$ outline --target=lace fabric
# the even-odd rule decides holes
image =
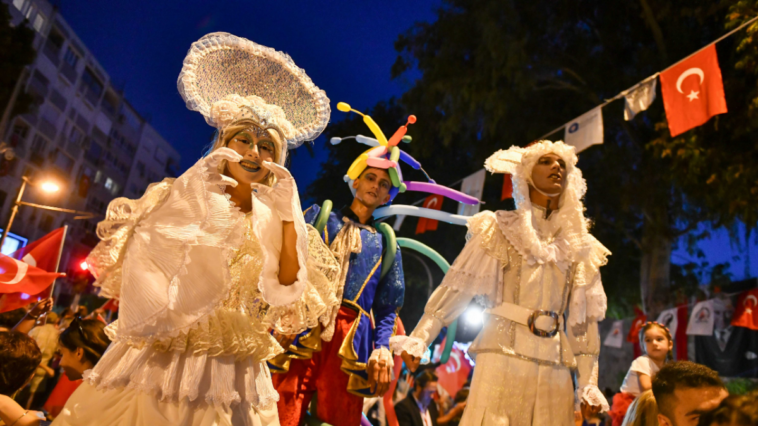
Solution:
[[[360,228],[347,218],[344,218],[344,225],[331,244],[330,248],[340,267],[340,272],[335,293],[335,298],[341,302],[344,292],[345,283],[347,276],[350,257],[351,253],[360,253],[362,249],[362,242],[360,234]],[[333,337],[335,329],[335,322],[340,306],[339,304],[331,307],[328,313],[328,322],[325,324],[321,334],[322,340],[329,342]]]

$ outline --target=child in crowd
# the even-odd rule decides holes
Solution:
[[[42,355],[34,340],[24,333],[13,331],[2,331],[0,335],[0,420],[4,425],[23,426],[38,426],[40,419],[36,413],[26,410],[13,400],[13,396],[30,381],[41,361]]]
[[[641,345],[644,349],[645,354],[634,360],[624,380],[619,393],[614,396],[611,410],[609,414],[612,420],[612,426],[621,426],[629,406],[641,393],[651,389],[653,376],[658,372],[665,362],[673,359],[672,349],[673,345],[673,340],[667,327],[656,322],[648,322],[640,329],[639,340]]]
[[[76,316],[67,329],[60,334],[58,349],[61,355],[60,367],[64,370],[65,377],[61,377],[44,406],[51,417],[57,417],[69,397],[82,382],[83,374],[86,370],[92,369],[102,356],[110,344],[110,340],[104,332],[105,324],[97,320],[83,320]]]

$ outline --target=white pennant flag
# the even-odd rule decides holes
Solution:
[[[604,135],[602,113],[602,107],[597,107],[574,120],[565,127],[565,131],[564,142],[575,147],[577,154],[592,145],[597,144],[602,144],[604,140]]]
[[[463,179],[461,188],[461,192],[481,200],[483,193],[483,189],[486,173],[486,169],[480,169],[480,170]],[[458,207],[458,215],[469,216],[473,216],[479,212],[481,204],[471,205],[460,203]]]
[[[675,337],[678,326],[678,315],[677,317],[678,308],[673,308],[661,312],[657,320],[657,322],[667,327],[673,339]]]
[[[623,328],[623,320],[617,320],[613,322],[611,329],[604,340],[603,345],[616,348],[621,348],[623,344],[624,339]]]
[[[636,114],[649,108],[656,98],[657,74],[642,83],[632,91],[625,94],[625,100],[624,119],[628,121],[632,120]]]
[[[714,326],[713,299],[697,303],[692,311],[687,328],[687,335],[696,335],[709,336],[713,334]]]

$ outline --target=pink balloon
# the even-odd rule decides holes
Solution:
[[[404,181],[407,187],[407,191],[425,192],[433,194],[441,195],[459,202],[466,204],[475,205],[480,203],[480,200],[476,199],[476,198],[461,192],[438,184],[424,182],[410,181]]]
[[[384,158],[369,157],[367,160],[367,165],[370,167],[374,167],[382,169],[388,169],[397,165],[397,163],[393,161],[388,160]]]

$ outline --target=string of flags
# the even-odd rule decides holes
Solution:
[[[668,327],[671,335],[679,344],[686,335],[703,336],[710,336],[728,326],[741,327],[758,331],[758,288],[739,293],[735,304],[731,322],[727,323],[719,323],[723,319],[724,312],[731,309],[723,299],[714,298],[688,305],[684,304],[661,312],[656,321]],[[636,315],[629,329],[628,333],[624,333],[624,320],[614,320],[610,330],[603,341],[603,345],[616,348],[621,348],[624,342],[639,343],[639,331],[647,320],[646,316],[639,308],[635,308]],[[686,339],[684,339],[685,354],[686,352]]]
[[[660,80],[665,112],[671,136],[675,137],[691,129],[706,123],[711,117],[728,112],[716,48],[716,44],[758,20],[756,16],[701,49],[662,71],[648,77],[580,116],[556,128],[538,139],[544,139],[560,130],[564,130],[564,142],[575,147],[577,154],[593,145],[604,144],[604,133],[602,108],[612,102],[623,98],[625,103],[624,119],[629,122],[639,113],[648,109],[656,99],[658,80]],[[461,192],[481,199],[484,184],[485,170],[481,169],[462,180]],[[437,220],[421,218],[417,226],[416,234],[437,229]],[[501,201],[512,197],[512,183],[509,175],[504,175]],[[470,216],[479,212],[480,205],[467,206],[461,204],[458,208],[458,215]],[[435,196],[431,195],[423,200],[424,208],[442,209],[441,200],[435,200]],[[404,216],[398,216],[393,227],[398,231],[404,220]]]

